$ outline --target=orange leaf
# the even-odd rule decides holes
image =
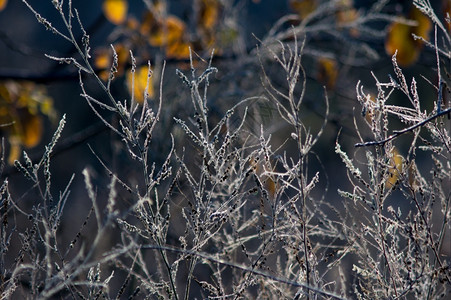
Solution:
[[[125,20],[127,15],[128,7],[128,2],[125,0],[104,0],[102,7],[105,17],[112,23],[116,25],[122,24]]]
[[[134,79],[134,83],[132,86],[133,77],[132,72],[127,72],[127,85],[129,90],[130,96],[134,91],[134,97],[136,102],[142,104],[144,100],[144,96],[147,86],[147,97],[152,98],[154,95],[154,90],[152,82],[152,77],[149,77],[149,71],[147,66],[141,66],[136,69]]]
[[[31,115],[30,113],[30,115],[26,117],[23,121],[23,130],[21,139],[24,146],[29,148],[33,147],[37,145],[41,139],[42,135],[42,121],[39,115]]]
[[[0,0],[0,11],[4,9],[6,7],[8,0]]]

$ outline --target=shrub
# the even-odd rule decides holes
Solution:
[[[244,67],[259,69],[261,90],[251,86],[254,96],[243,97],[227,107],[219,99],[228,93],[214,78],[220,71],[213,64],[214,55],[196,62],[193,49],[188,51],[188,67],[174,70],[164,62],[156,68],[135,58],[131,50],[128,82],[130,97],[122,102],[112,88],[125,67],[118,47],[111,46],[111,64],[103,74],[94,65],[89,37],[72,2],[52,1],[65,26],[60,30],[40,15],[28,2],[24,1],[40,23],[76,48],[78,54],[70,57],[47,56],[55,61],[76,66],[82,97],[96,116],[109,131],[111,144],[116,145],[109,162],[101,147],[88,146],[101,171],[88,164],[82,171],[84,190],[71,194],[75,173],[62,189],[53,185],[53,155],[63,133],[67,116],[63,115],[51,140],[40,158],[35,162],[25,150],[15,166],[28,181],[27,188],[15,193],[9,178],[3,177],[1,188],[1,298],[155,298],[334,299],[357,298],[361,299],[398,298],[432,299],[449,296],[451,284],[449,237],[450,233],[451,155],[449,88],[450,34],[427,1],[414,1],[415,6],[435,25],[433,42],[423,41],[435,54],[437,79],[423,78],[436,92],[433,110],[426,112],[415,78],[409,79],[398,64],[396,51],[392,58],[394,74],[384,83],[373,73],[377,95],[373,96],[359,81],[356,86],[356,97],[363,112],[352,116],[359,142],[352,148],[342,141],[349,138],[340,133],[336,136],[335,152],[350,183],[329,192],[327,181],[340,172],[323,164],[317,146],[327,147],[328,122],[333,119],[329,94],[338,81],[334,64],[320,50],[307,47],[324,32],[342,36],[344,27],[352,37],[372,27],[365,22],[400,19],[379,13],[385,2],[380,0],[363,16],[345,2],[327,2],[317,7],[292,26],[286,26],[293,16],[284,16],[270,31]],[[309,124],[307,115],[310,74],[304,67],[304,57],[312,53],[322,57],[323,75],[327,77],[321,92],[322,102],[311,109],[321,115],[321,124]],[[184,53],[173,49],[190,44],[182,32],[166,40],[153,39],[168,57],[184,60]],[[72,221],[67,206],[75,197],[89,199],[83,218]],[[176,95],[164,92],[168,68],[180,78]],[[347,36],[345,40],[367,55],[364,62],[377,54],[365,43]],[[151,25],[158,32],[174,27],[183,31],[183,24],[173,18]],[[83,33],[80,42],[73,36],[74,22]],[[336,15],[335,27],[326,29],[330,15]],[[214,33],[202,26],[202,34],[214,40]],[[5,167],[5,148],[2,144],[1,172]],[[237,85],[235,80],[225,81],[225,85]],[[402,97],[396,104],[391,103],[394,96]],[[93,81],[102,92],[99,97]],[[423,101],[432,101],[430,94]]]

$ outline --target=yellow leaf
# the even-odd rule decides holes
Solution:
[[[106,69],[110,67],[111,62],[111,58],[107,50],[105,49],[101,49],[95,56],[94,63],[95,67],[99,69]]]
[[[387,54],[391,56],[397,51],[397,62],[402,66],[406,66],[410,65],[415,62],[419,58],[420,50],[416,46],[414,41],[411,35],[411,27],[405,24],[399,23],[394,23],[390,25],[385,43],[385,49]]]
[[[113,61],[113,53],[111,48],[101,48],[97,49],[95,53],[94,64],[98,72],[99,77],[106,81],[108,80],[110,69],[112,65]],[[127,61],[129,53],[123,44],[118,44],[114,46],[118,58],[117,73],[114,73],[115,77],[118,77],[122,75],[124,70],[124,66]]]
[[[37,145],[41,139],[42,135],[42,121],[39,115],[30,115],[23,119],[23,130],[21,139],[24,146],[29,148],[33,147]]]
[[[20,146],[22,145],[28,148],[31,148],[35,146],[40,142],[42,135],[43,131],[42,120],[40,115],[36,115],[30,112],[25,109],[21,109],[16,111],[16,115],[14,118],[14,123],[11,127],[9,133],[9,137],[8,139],[11,145],[16,144]]]
[[[183,21],[174,16],[169,16],[162,24],[152,25],[151,24],[149,42],[151,46],[159,47],[178,42],[182,39],[185,31],[185,25]]]
[[[0,0],[0,11],[4,9],[6,6],[8,1],[6,0]]]
[[[188,59],[190,54],[189,50],[191,45],[189,43],[181,42],[175,42],[177,43],[169,44],[166,48],[166,54],[167,58],[184,59]]]
[[[167,39],[167,43],[172,43],[180,40],[184,34],[185,29],[185,25],[184,22],[177,18],[173,16],[169,16],[166,21]]]
[[[30,82],[24,82],[6,81],[0,85],[0,123],[8,125],[1,128],[2,134],[6,135],[11,146],[9,155],[8,162],[12,163],[19,157],[21,148],[24,146],[30,148],[38,145],[43,134],[43,121],[42,116],[45,115],[51,120],[56,119],[56,112],[53,107],[53,101],[47,94],[44,86],[40,86]]]
[[[200,12],[199,25],[205,28],[210,29],[217,24],[218,18],[219,16],[220,4],[218,0],[202,0],[201,3],[200,8]]]
[[[333,89],[335,85],[338,74],[338,70],[336,61],[332,59],[328,58],[322,58],[318,60],[319,65],[319,69],[317,77],[319,81],[326,85],[327,89]]]
[[[18,160],[20,156],[21,150],[22,149],[20,145],[17,143],[13,144],[11,144],[9,151],[8,159],[8,163],[9,165],[13,165],[15,160]]]
[[[154,90],[152,82],[152,78],[149,74],[148,66],[141,66],[136,69],[134,79],[134,83],[132,86],[133,77],[131,71],[127,73],[127,84],[129,91],[130,95],[134,94],[135,101],[142,104],[144,100],[144,95],[147,86],[147,97],[152,98],[154,95]]]
[[[389,175],[387,179],[385,184],[386,188],[392,188],[397,182],[398,181],[403,168],[402,163],[403,165],[403,158],[395,147],[393,147],[390,154],[391,154],[390,162]]]
[[[109,69],[111,65],[112,61],[112,59],[110,53],[105,49],[100,49],[98,50],[97,50],[95,55],[94,62],[95,67],[99,70],[98,73],[99,76],[102,80],[107,81],[109,77]]]
[[[385,48],[388,55],[392,56],[397,49],[397,61],[402,66],[407,66],[412,64],[417,61],[424,43],[420,40],[415,40],[412,35],[413,34],[420,36],[426,40],[429,40],[429,34],[432,28],[432,24],[429,18],[426,16],[414,6],[409,13],[409,19],[417,22],[418,26],[411,26],[404,24],[395,22],[390,25],[385,43]]]
[[[411,10],[409,17],[410,18],[418,22],[418,25],[413,27],[412,29],[412,33],[421,37],[425,39],[425,40],[429,40],[429,34],[432,28],[432,23],[428,16],[424,15],[420,10],[415,7]],[[423,42],[417,39],[416,43],[422,46]]]
[[[102,8],[105,16],[110,22],[116,25],[122,24],[125,20],[127,15],[128,7],[128,2],[125,0],[104,0]]]

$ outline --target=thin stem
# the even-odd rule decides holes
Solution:
[[[364,147],[371,146],[382,145],[392,140],[401,135],[414,130],[415,129],[424,125],[427,123],[432,121],[437,118],[446,114],[450,114],[451,112],[451,108],[450,108],[443,110],[436,114],[422,121],[407,128],[400,130],[393,131],[394,133],[388,137],[382,140],[378,141],[373,141],[361,143],[357,143],[353,146],[358,147]]]

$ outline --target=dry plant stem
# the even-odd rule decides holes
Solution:
[[[194,186],[197,186],[194,194],[196,209],[207,209],[205,213],[199,215],[199,218],[207,218],[209,213],[207,207],[210,205],[212,191],[207,191],[207,184],[211,181],[207,172],[203,171],[209,169],[209,163],[207,158],[216,155],[214,148],[214,142],[218,135],[212,136],[215,130],[219,131],[220,127],[214,127],[212,132],[210,126],[208,119],[207,96],[207,92],[209,84],[209,75],[218,69],[211,67],[213,56],[213,50],[206,70],[200,76],[196,77],[196,71],[192,57],[192,53],[190,50],[190,64],[192,81],[179,70],[177,70],[177,74],[190,89],[190,94],[193,107],[195,111],[196,124],[200,134],[197,135],[190,131],[190,135],[196,139],[198,143],[202,148],[202,164],[200,168],[202,170]],[[189,264],[184,296],[184,299],[188,299],[192,283],[194,270],[198,262],[198,257],[194,256],[189,258]],[[193,241],[193,249],[200,250],[212,236],[214,234],[206,232],[195,233]],[[201,223],[208,224],[208,219],[194,221],[194,223]],[[209,203],[202,203],[205,195]],[[202,96],[200,89],[202,83],[204,84]],[[186,175],[190,172],[186,169]],[[230,117],[227,113],[225,117]],[[214,186],[217,184],[212,182]]]
[[[163,82],[166,63],[164,61],[162,69],[162,73],[160,77],[160,82],[159,101],[156,115],[154,120],[151,125],[148,129],[143,146],[142,147],[139,140],[135,140],[133,144],[138,148],[143,175],[145,182],[146,191],[144,198],[150,199],[150,194],[155,186],[156,182],[149,176],[148,171],[148,155],[149,151],[148,146],[150,142],[151,135],[159,119],[161,113],[163,92],[162,91]],[[163,260],[168,276],[173,294],[175,299],[178,299],[178,296],[174,279],[171,272],[172,268],[169,262],[169,259],[164,251],[158,250]],[[154,235],[157,244],[162,246],[165,244],[160,235],[158,231]],[[156,217],[154,212],[151,206],[148,211],[150,211],[151,216],[156,222]],[[172,145],[174,145],[173,137],[172,139]],[[148,108],[144,107],[143,110]]]
[[[364,147],[371,146],[382,145],[394,139],[399,136],[408,132],[410,132],[428,123],[441,116],[451,113],[451,108],[450,108],[443,110],[424,120],[407,128],[398,131],[394,131],[394,133],[388,137],[382,140],[378,141],[373,141],[361,143],[357,143],[353,146],[358,147]],[[451,152],[451,149],[448,149],[449,152]]]
[[[291,281],[283,278],[277,277],[262,271],[253,268],[251,269],[247,266],[235,263],[233,263],[228,260],[221,259],[198,251],[189,250],[166,246],[161,247],[157,245],[141,245],[139,249],[156,249],[161,248],[162,251],[166,251],[180,253],[191,256],[195,256],[218,264],[223,265],[246,272],[249,272],[253,274],[267,278],[282,283],[296,287],[303,288],[316,294],[320,295],[334,299],[341,300],[345,300],[345,299],[333,293],[325,291],[307,284],[301,283],[298,281]]]
[[[309,229],[309,213],[307,208],[309,197],[307,164],[306,159],[312,148],[321,136],[327,122],[329,107],[326,93],[326,116],[321,128],[315,137],[305,127],[300,118],[300,111],[306,89],[306,75],[301,62],[301,59],[306,40],[305,35],[299,50],[295,30],[293,29],[294,42],[293,49],[289,46],[279,43],[281,48],[280,54],[275,53],[271,48],[269,51],[282,68],[286,74],[287,86],[288,91],[286,94],[273,86],[271,81],[263,68],[264,78],[264,85],[271,99],[276,103],[280,116],[289,124],[294,127],[294,135],[299,154],[293,175],[297,182],[298,188],[296,188],[297,194],[297,199],[300,200],[301,210],[300,214],[295,208],[295,213],[301,226],[302,244],[304,254],[305,268],[305,279],[307,284],[310,285],[312,280],[311,275],[313,271],[313,263],[310,259],[314,259],[315,254],[311,248],[310,244]],[[299,96],[295,96],[297,83],[302,78],[301,91]],[[310,291],[306,289],[305,293],[308,300],[310,297]]]
[[[110,91],[109,81],[107,87],[102,81],[95,71],[90,62],[89,45],[89,37],[83,27],[78,14],[77,10],[75,10],[76,17],[80,27],[83,32],[83,38],[84,50],[81,49],[73,34],[72,27],[72,1],[68,2],[68,17],[63,13],[62,2],[54,7],[58,10],[68,32],[69,36],[62,34],[48,22],[44,19],[38,18],[44,24],[54,32],[70,42],[76,49],[83,60],[85,67],[81,66],[75,59],[64,59],[48,56],[52,59],[62,62],[74,63],[79,70],[80,85],[83,92],[82,96],[86,99],[91,108],[106,126],[124,138],[125,136],[104,119],[97,111],[92,104],[94,103],[117,113],[121,119],[131,132],[135,133],[133,124],[133,113],[130,114],[130,120],[125,114],[114,98]],[[137,148],[142,166],[145,180],[146,192],[144,198],[150,198],[149,194],[155,184],[149,180],[147,163],[148,145],[152,131],[158,121],[162,105],[162,90],[161,92],[162,83],[160,83],[160,93],[159,104],[156,117],[149,129],[143,147],[138,139],[139,137],[133,134],[134,140],[131,140],[133,146]],[[107,96],[114,108],[108,106],[94,99],[88,95],[84,89],[81,73],[82,71],[86,72],[94,77]],[[175,299],[178,299],[174,279],[172,278],[171,267],[165,252],[161,251],[160,252],[167,270],[171,286]],[[23,1],[35,15],[40,17],[38,13],[30,6],[26,0]],[[162,246],[164,244],[158,233],[155,237],[157,243]],[[90,252],[86,256],[84,262],[86,263],[96,247],[92,247]],[[96,212],[99,229],[102,233],[107,224],[101,229],[98,212]],[[101,235],[98,234],[93,244],[96,245]],[[152,209],[150,209],[153,218],[155,218]],[[44,196],[39,186],[38,187],[42,196]],[[163,73],[160,80],[163,80],[164,68]],[[133,103],[131,103],[131,108],[133,111]]]
[[[356,9],[334,0],[322,2],[314,12],[302,20],[293,14],[282,17],[271,30],[262,46],[269,51],[258,55],[263,72],[262,84],[273,106],[248,105],[242,110],[240,105],[253,98],[242,99],[217,122],[216,116],[225,108],[217,102],[207,103],[208,75],[217,70],[209,63],[204,73],[197,75],[191,54],[191,77],[176,71],[188,87],[193,113],[188,123],[174,116],[175,124],[182,128],[164,146],[173,145],[159,171],[151,150],[152,134],[161,134],[155,126],[163,114],[162,87],[165,67],[161,71],[159,100],[145,100],[142,106],[135,101],[135,89],[131,93],[131,101],[117,101],[110,90],[118,65],[118,55],[114,48],[108,83],[102,82],[91,66],[89,38],[71,1],[51,0],[63,19],[62,34],[28,5],[40,23],[75,46],[77,59],[49,57],[55,61],[74,65],[78,71],[82,96],[106,128],[121,138],[119,150],[121,165],[124,151],[133,163],[133,173],[115,173],[90,146],[92,152],[111,179],[107,204],[104,210],[87,170],[83,171],[86,189],[91,208],[83,224],[66,250],[60,243],[64,237],[58,226],[73,178],[58,199],[50,191],[50,159],[54,143],[47,149],[37,167],[26,154],[18,168],[30,180],[39,202],[33,208],[31,237],[23,233],[25,242],[37,245],[31,250],[22,247],[17,259],[4,274],[13,278],[4,285],[0,281],[0,298],[24,291],[37,298],[65,296],[94,299],[111,297],[109,279],[101,280],[100,268],[119,269],[114,278],[123,281],[115,298],[154,297],[186,300],[194,296],[215,299],[263,298],[328,299],[430,298],[449,292],[448,258],[441,248],[449,227],[450,196],[445,180],[449,180],[449,163],[450,143],[444,115],[451,112],[442,101],[448,84],[439,74],[438,94],[437,110],[429,116],[421,110],[416,80],[408,87],[401,69],[394,63],[397,79],[386,83],[376,82],[378,96],[374,102],[360,88],[357,99],[371,115],[372,141],[365,143],[354,120],[360,143],[355,147],[376,146],[355,151],[351,160],[336,141],[335,151],[344,162],[352,191],[338,191],[347,201],[342,212],[335,203],[328,202],[322,188],[315,185],[329,170],[312,162],[311,158],[323,165],[313,148],[322,134],[328,120],[329,102],[325,92],[326,117],[322,126],[315,134],[303,118],[308,103],[303,103],[306,92],[306,74],[301,63],[304,54],[337,58],[341,54],[304,49],[311,36],[298,45],[299,34],[323,32],[350,42],[344,31],[360,25],[359,31],[364,34],[372,29],[364,23],[373,20],[393,21],[399,18],[379,14],[389,0],[377,0],[370,10],[359,9],[351,22],[337,24],[337,14]],[[7,200],[0,210],[24,217],[28,215],[19,202],[31,193],[27,192],[16,201],[11,200],[6,179],[0,187],[0,201]],[[271,135],[267,136],[262,108],[276,111],[271,116],[287,137],[276,150]],[[407,154],[395,162],[395,139],[406,132],[412,132],[414,137]],[[92,75],[110,100],[95,99],[83,81]],[[395,89],[405,94],[414,108],[386,104]],[[95,229],[88,237],[90,244],[79,242],[76,249],[72,250],[89,220]],[[420,165],[416,150],[431,151],[432,166]],[[395,131],[390,128],[392,115],[400,119],[407,128]],[[103,239],[114,227],[119,229],[120,241]],[[82,41],[72,35],[72,23],[82,28]],[[136,60],[130,52],[132,63],[132,87],[135,82]],[[102,112],[119,114],[119,126]],[[445,52],[437,49],[437,28],[435,43],[427,45],[436,50],[437,59]],[[343,60],[352,63],[362,49],[358,50]],[[168,117],[176,109],[164,102]],[[266,64],[275,61],[274,69],[265,73]],[[169,189],[159,183],[170,177]],[[152,1],[144,0],[147,5],[158,13]],[[176,175],[172,174],[173,156],[177,166]],[[446,65],[437,68],[449,77]],[[424,7],[428,14],[428,0],[420,0]],[[0,254],[0,265],[10,259]],[[288,39],[286,43],[275,41],[274,37]],[[189,145],[178,145],[179,141],[189,141]],[[147,84],[152,73],[149,63]],[[287,23],[293,21],[294,27],[287,29]],[[184,146],[180,157],[175,151]],[[354,282],[348,283],[346,271]],[[165,8],[162,19],[168,18]],[[232,115],[239,105],[239,114]],[[399,204],[398,197],[407,201]],[[353,270],[346,270],[349,262]],[[363,151],[366,159],[358,156]],[[114,185],[122,186],[117,192]],[[330,291],[340,291],[340,296]]]
[[[382,199],[380,196],[378,206],[377,204],[378,210],[378,225],[380,240],[380,246],[382,247],[383,253],[387,268],[388,268],[388,275],[391,280],[391,283],[393,286],[394,293],[396,298],[398,298],[398,294],[395,279],[394,273],[392,270],[390,259],[387,254],[386,243],[386,242],[383,225],[384,224],[382,212],[383,208],[383,197]],[[383,192],[379,192],[377,188],[376,190],[378,194],[379,195],[383,195]],[[379,183],[378,187],[380,190],[381,186]]]
[[[435,242],[433,238],[433,233],[430,225],[424,214],[423,210],[420,205],[416,196],[414,193],[413,199],[416,206],[419,214],[424,223],[427,230],[427,237],[430,242],[430,246],[434,254],[434,261],[433,265],[435,268],[435,264],[438,263],[442,269],[446,268],[440,258],[439,251],[440,251],[441,241],[444,235],[443,227],[447,225],[447,213],[444,214],[444,221],[443,221],[438,242]],[[448,195],[445,208],[445,212],[447,212],[449,208],[449,204],[451,195]],[[451,279],[447,273],[445,273],[446,279],[451,285]],[[432,288],[431,285],[429,292]]]
[[[41,22],[55,33],[67,40],[74,46],[81,57],[85,65],[85,67],[81,65],[74,59],[59,58],[47,55],[50,58],[60,62],[73,63],[79,70],[80,83],[82,80],[81,71],[85,72],[93,76],[106,95],[121,119],[127,125],[130,130],[133,130],[133,126],[123,113],[118,105],[118,103],[114,98],[110,91],[108,86],[105,85],[95,71],[90,62],[90,56],[89,52],[90,48],[89,43],[89,37],[84,29],[76,9],[74,10],[79,26],[83,33],[83,38],[84,50],[81,48],[73,34],[72,27],[72,18],[74,18],[72,7],[72,1],[68,1],[68,16],[65,15],[63,11],[63,2],[55,6],[61,17],[68,32],[69,36],[64,35],[54,27],[46,20],[41,17],[42,21]],[[120,133],[105,120],[100,115],[92,105],[92,98],[88,97],[86,92],[83,89],[84,93],[82,95],[86,100],[98,117],[111,129],[123,137],[125,137]],[[36,17],[40,16],[26,0],[22,0],[35,15]],[[136,145],[141,153],[143,150],[139,144],[139,143]],[[104,103],[102,106],[106,106]]]
[[[208,86],[208,78],[206,78],[207,82],[204,88],[204,97],[202,97],[199,91],[199,86],[200,80],[196,79],[195,73],[195,69],[193,64],[192,53],[190,48],[190,65],[193,79],[191,83],[191,97],[197,114],[200,110],[201,121],[199,122],[203,123],[204,137],[206,143],[210,136],[209,131],[209,127],[206,110],[206,101],[207,103],[206,93]],[[188,275],[187,281],[185,289],[184,299],[189,299],[189,295],[194,269],[198,261],[197,257],[192,257],[190,260]],[[203,157],[208,157],[208,143],[203,149]],[[202,171],[201,176],[199,181],[201,184],[205,182],[206,178],[205,179],[206,174]],[[211,64],[213,55],[213,53],[209,62],[208,68],[211,68]],[[203,164],[202,170],[205,166],[205,159],[202,159],[202,166]],[[198,239],[202,241],[202,238]]]

